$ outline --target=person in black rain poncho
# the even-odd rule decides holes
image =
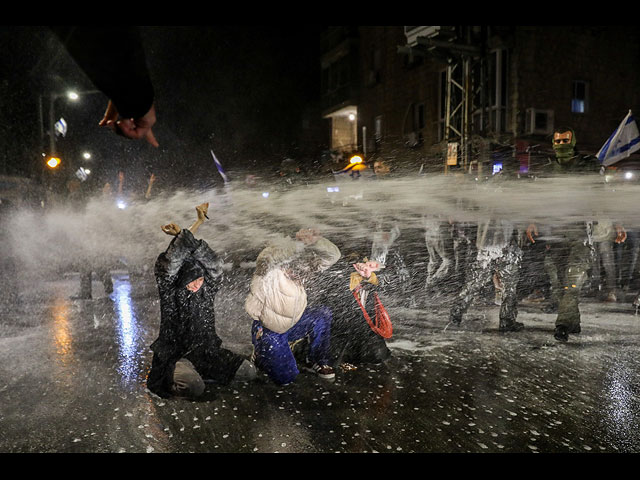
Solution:
[[[222,272],[221,262],[205,241],[196,239],[194,234],[207,216],[208,202],[196,207],[198,218],[187,231],[172,223],[161,227],[165,233],[174,237],[166,251],[159,255],[155,265],[155,275],[160,298],[161,319],[159,335],[150,347],[154,353],[147,384],[150,391],[164,398],[172,396],[195,398],[204,393],[206,381],[223,385],[229,384],[236,376],[250,380],[255,374],[255,368],[249,359],[221,347],[222,342],[215,329],[214,303]]]
[[[333,313],[330,348],[330,364],[335,367],[340,367],[344,370],[352,370],[358,365],[383,363],[391,357],[391,353],[386,344],[385,338],[371,328],[365,317],[364,309],[376,326],[375,293],[381,285],[376,272],[385,267],[379,262],[365,259],[358,263],[359,255],[354,252],[337,262],[334,268],[328,270],[322,280],[323,284],[309,290],[319,292],[317,301],[328,306]],[[297,348],[295,352],[298,357],[304,355],[306,344]]]

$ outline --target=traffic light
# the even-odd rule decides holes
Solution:
[[[46,164],[50,169],[54,169],[58,167],[60,165],[61,161],[60,157],[51,156],[47,159]]]

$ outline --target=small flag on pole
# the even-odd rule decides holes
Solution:
[[[217,168],[225,183],[229,181],[227,176],[221,164],[217,158],[212,150],[211,151],[212,156]]]
[[[67,123],[64,118],[60,118],[54,125],[55,130],[57,134],[58,135],[62,135],[60,136],[65,137],[68,128]]]
[[[608,166],[622,159],[630,156],[630,154],[640,149],[640,134],[635,120],[630,109],[627,115],[600,150],[597,155],[597,157],[603,166]]]

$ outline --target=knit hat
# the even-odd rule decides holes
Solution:
[[[198,261],[194,260],[188,259],[183,264],[178,273],[177,282],[177,286],[180,288],[186,287],[190,283],[200,277],[204,277],[205,271],[203,266]]]

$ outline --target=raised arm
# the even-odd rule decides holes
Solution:
[[[157,280],[166,279],[170,281],[178,272],[186,259],[191,256],[193,252],[199,246],[197,241],[189,230],[184,230],[175,224],[171,223],[161,227],[166,234],[174,236],[166,251],[160,254],[155,265],[155,275]]]
[[[340,251],[337,246],[327,239],[321,236],[318,231],[311,229],[303,229],[296,233],[296,238],[304,243],[305,247],[304,251],[300,259],[296,262],[301,269],[313,272],[318,272],[326,270],[338,261],[341,255]]]
[[[208,219],[207,213],[208,211],[209,203],[204,203],[196,207],[197,217],[196,221],[188,229],[195,235],[200,226],[204,223],[205,219]]]

